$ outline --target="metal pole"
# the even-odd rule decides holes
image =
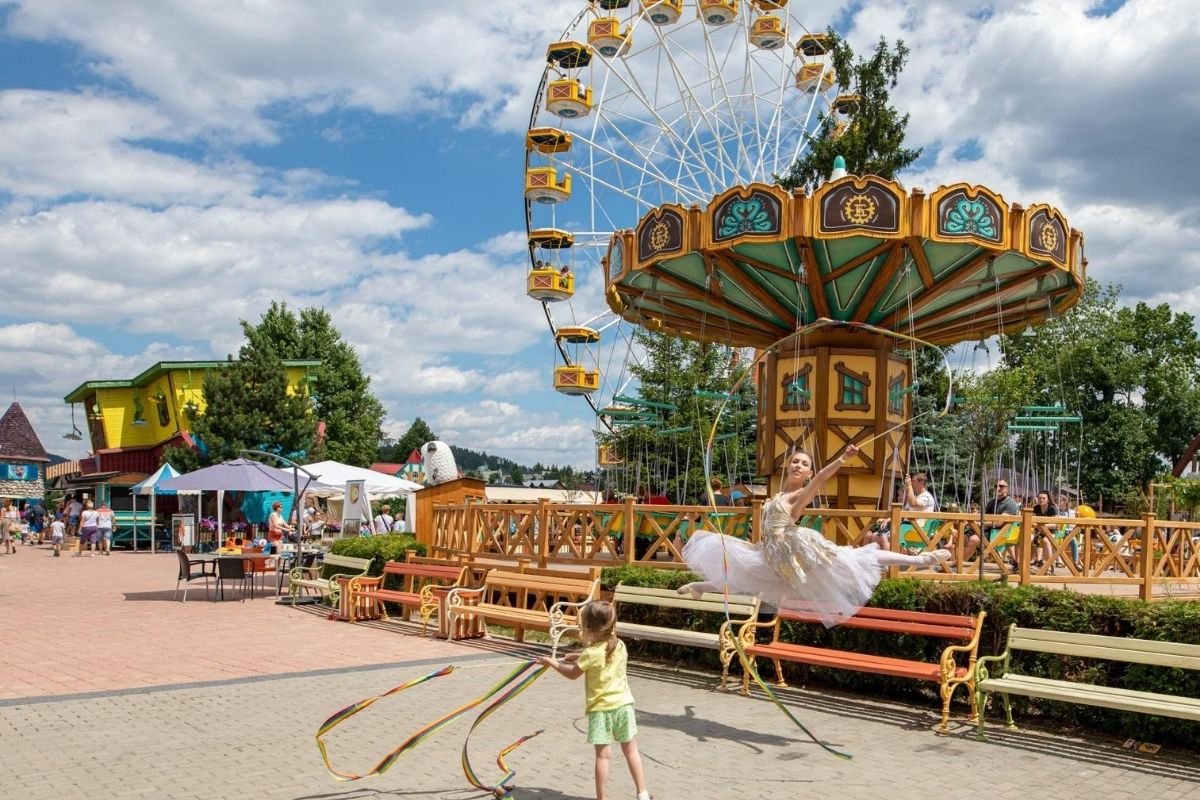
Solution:
[[[293,469],[293,484],[294,488],[293,511],[296,515],[296,551],[295,566],[299,567],[302,562],[302,541],[299,531],[300,527],[299,502],[299,495],[300,491],[298,481],[299,472],[304,472],[309,478],[305,488],[317,477],[302,466],[287,458],[280,455],[258,450],[242,450],[241,453],[263,456],[275,459],[287,465]],[[294,594],[291,600],[291,605],[296,606],[298,598]],[[286,604],[288,600],[276,600],[277,603]],[[280,563],[282,564],[282,543],[281,541]]]

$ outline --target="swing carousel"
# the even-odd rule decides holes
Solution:
[[[911,352],[915,345],[947,345],[1020,332],[1074,305],[1083,292],[1086,265],[1082,235],[1050,204],[1012,204],[985,186],[957,183],[928,190],[835,168],[833,179],[808,191],[784,189],[774,183],[806,149],[822,113],[835,116],[835,131],[853,126],[857,97],[837,93],[824,35],[803,28],[786,1],[684,0],[598,0],[587,5],[547,53],[547,63],[526,136],[525,200],[530,252],[529,295],[541,302],[556,341],[555,390],[586,397],[597,411],[607,409],[629,424],[652,424],[652,409],[614,399],[636,397],[627,366],[631,326],[759,354],[753,376],[758,394],[755,472],[775,490],[790,450],[804,447],[822,464],[853,443],[861,448],[829,485],[829,501],[843,508],[877,509],[887,496],[889,465],[909,464],[915,383]],[[601,447],[597,466],[615,466],[620,456]]]

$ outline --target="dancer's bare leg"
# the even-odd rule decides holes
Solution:
[[[696,581],[678,587],[677,592],[682,595],[686,595],[690,594],[694,599],[699,599],[702,594],[710,592],[723,592],[724,590],[722,586],[713,582],[705,581]]]
[[[950,550],[938,549],[915,555],[909,555],[881,550],[876,554],[880,565],[885,567],[896,566],[932,566],[950,559],[952,555]]]

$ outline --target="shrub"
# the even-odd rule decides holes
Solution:
[[[1016,587],[986,582],[933,582],[910,579],[884,580],[880,584],[870,602],[871,606],[964,615],[987,611],[979,648],[980,656],[1002,653],[1010,625],[1075,632],[1200,644],[1200,604],[1193,601],[1142,601],[1035,587]],[[1078,680],[1142,691],[1200,697],[1200,674],[1195,671],[1050,655],[1015,652],[1012,656],[1013,668],[1023,674],[1066,680]],[[1012,696],[1013,714],[1047,724],[1082,727],[1126,738],[1195,747],[1200,744],[1200,726],[1194,722],[1122,712],[1103,708]],[[785,623],[782,640],[907,659],[937,661],[945,641],[846,628]],[[859,693],[930,702],[937,698],[935,684],[853,671],[784,663],[784,675],[793,685],[832,686]],[[671,589],[695,578],[688,573],[663,571],[642,567],[619,567],[603,570],[602,583],[608,589],[620,582]],[[717,662],[711,651],[653,643],[628,642],[632,653],[707,668]],[[678,612],[630,607],[622,619],[700,630],[716,630],[721,621]],[[969,701],[961,690],[954,696],[958,713],[966,713]]]
[[[384,564],[389,561],[403,561],[406,557],[406,550],[417,550],[417,555],[423,556],[427,553],[425,546],[417,541],[412,534],[384,534],[372,536],[348,538],[335,541],[329,551],[338,555],[372,559],[372,564],[369,570],[369,575],[378,575],[382,573]]]

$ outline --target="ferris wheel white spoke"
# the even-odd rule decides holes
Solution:
[[[738,155],[733,159],[735,175],[742,180],[752,180],[751,160],[748,154],[743,136],[743,128],[738,122],[740,115],[739,110],[734,108],[728,86],[725,81],[724,68],[733,53],[734,48],[740,37],[736,33],[730,35],[730,41],[723,59],[719,59],[712,40],[708,26],[703,26],[704,36],[708,57],[712,60],[713,70],[721,89],[720,96],[728,109],[730,127],[736,138]],[[751,77],[751,68],[749,42],[745,41],[744,76]],[[751,106],[754,112],[754,131],[760,130],[759,125],[757,103],[751,102]],[[747,169],[744,175],[738,172],[736,165],[744,159]],[[743,85],[741,92],[746,91]]]
[[[686,78],[686,74],[681,65],[676,61],[672,47],[664,46],[660,52],[665,56],[676,85],[684,99],[683,109],[690,114],[694,107],[699,105]],[[717,166],[721,167],[721,173],[709,188],[710,195],[718,192],[720,186],[726,185],[729,178],[728,172],[731,167],[723,158],[718,160]],[[709,131],[714,138],[720,138],[717,130],[712,127],[712,121],[701,117],[699,123],[707,123]],[[659,31],[660,39],[663,39],[663,32]]]
[[[646,177],[661,181],[670,181],[669,176],[660,169],[658,165],[648,161],[647,165],[643,166],[622,155],[613,147],[602,145],[597,138],[582,137],[595,150],[599,151],[637,171],[644,173]],[[639,147],[627,134],[618,127],[613,126],[625,143],[637,152]],[[692,199],[699,202],[708,199],[701,191],[701,187],[696,185]],[[632,122],[636,122],[636,118],[621,114],[612,114],[610,118],[615,119],[626,119]],[[682,192],[683,187],[672,181]],[[607,134],[611,129],[607,127],[603,129]],[[652,165],[653,170],[646,169]]]
[[[630,96],[634,98],[642,105],[642,109],[650,113],[650,118],[658,123],[658,133],[666,137],[669,144],[676,146],[679,153],[678,160],[684,164],[690,156],[697,166],[704,168],[714,182],[717,178],[702,157],[689,145],[688,140],[679,137],[675,128],[663,117],[654,103],[653,104],[634,75],[627,75],[623,72],[613,72],[614,76],[626,86]]]
[[[633,140],[619,126],[611,125],[601,128],[597,124],[593,130],[609,133],[615,128],[619,136],[632,151],[643,156],[647,164],[654,167],[654,174],[645,176],[677,184],[651,159],[658,148],[647,148]],[[596,147],[601,148],[607,154],[634,169],[649,173],[647,169],[617,152],[616,147],[602,147],[597,136],[588,140]],[[646,127],[643,121],[632,115],[617,111],[608,111],[608,121],[627,120],[630,124]],[[661,132],[671,130],[668,121],[660,119],[660,123],[655,129],[657,140],[661,140],[662,136]],[[698,181],[693,189],[694,201],[701,202],[706,198],[702,187]],[[668,152],[662,155],[674,162],[687,163],[685,159],[672,155]],[[647,203],[651,208],[662,203],[660,201]]]

